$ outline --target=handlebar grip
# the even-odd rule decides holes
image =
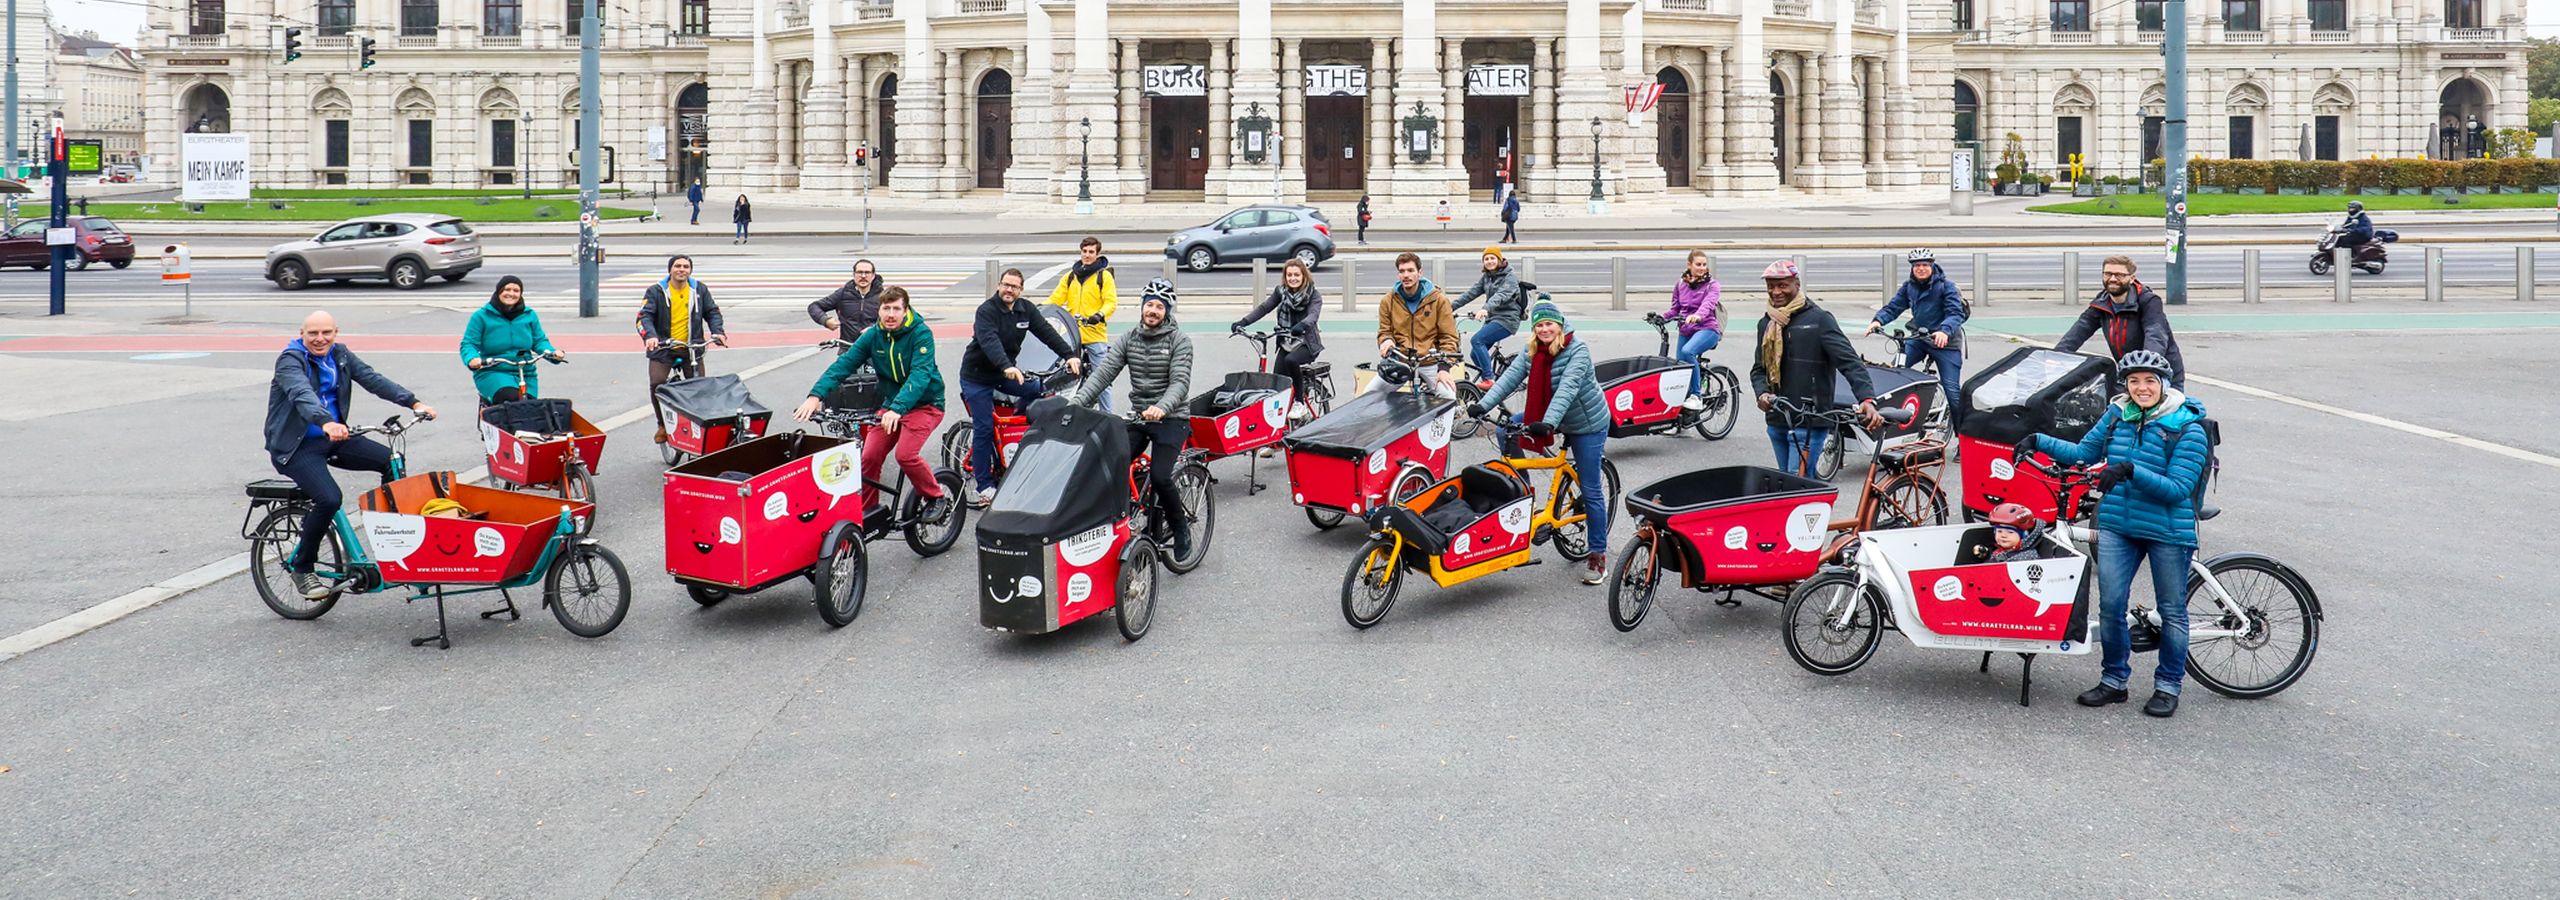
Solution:
[[[1878,409],[1879,416],[1885,421],[1894,424],[1907,424],[1913,417],[1913,412],[1907,408],[1897,407]]]

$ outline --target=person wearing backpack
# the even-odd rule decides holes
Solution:
[[[2095,551],[2100,602],[2101,684],[2076,698],[2081,705],[2094,707],[2127,701],[2130,666],[2129,595],[2136,570],[2148,563],[2161,629],[2153,694],[2143,709],[2146,715],[2165,718],[2175,714],[2186,668],[2189,639],[2186,586],[2190,564],[2197,547],[2197,523],[2203,485],[2213,465],[2213,430],[2203,405],[2167,384],[2174,370],[2164,354],[2136,349],[2118,361],[2118,375],[2127,389],[2110,403],[2106,415],[2077,443],[2037,433],[2016,447],[2019,459],[2038,451],[2067,466],[2103,464],[2097,484],[2106,495],[2097,509]]]
[[[1933,360],[1948,407],[1950,429],[1960,425],[1966,408],[1960,391],[1963,362],[1962,326],[1969,316],[1969,308],[1957,286],[1935,264],[1933,251],[1925,248],[1910,251],[1906,256],[1908,278],[1870,321],[1864,333],[1873,335],[1908,310],[1915,336],[1904,342],[1905,365],[1912,365],[1925,358]]]
[[[1521,213],[1521,204],[1519,191],[1516,186],[1506,191],[1500,207],[1499,216],[1504,225],[1504,235],[1497,243],[1517,243],[1516,225]]]

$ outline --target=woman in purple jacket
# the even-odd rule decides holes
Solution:
[[[1678,321],[1681,337],[1676,346],[1676,356],[1682,363],[1694,363],[1705,352],[1720,344],[1721,328],[1720,285],[1709,272],[1707,254],[1702,250],[1694,250],[1688,255],[1686,269],[1674,287],[1671,306],[1664,317]],[[1689,395],[1682,405],[1693,411],[1703,409],[1704,401],[1700,394],[1701,384],[1697,370],[1693,367]]]

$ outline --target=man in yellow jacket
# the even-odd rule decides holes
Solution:
[[[1060,277],[1047,302],[1064,308],[1080,322],[1081,343],[1088,347],[1100,347],[1108,344],[1108,320],[1118,305],[1114,273],[1098,238],[1087,235],[1079,244],[1079,261]]]

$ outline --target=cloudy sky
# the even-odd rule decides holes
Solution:
[[[95,31],[104,39],[130,44],[144,22],[147,8],[154,0],[20,0],[21,3],[48,2],[58,28],[76,33],[83,30]],[[2527,6],[2529,18],[2528,29],[2535,36],[2560,37],[2560,2],[2529,2]],[[155,0],[164,3],[176,0]]]

